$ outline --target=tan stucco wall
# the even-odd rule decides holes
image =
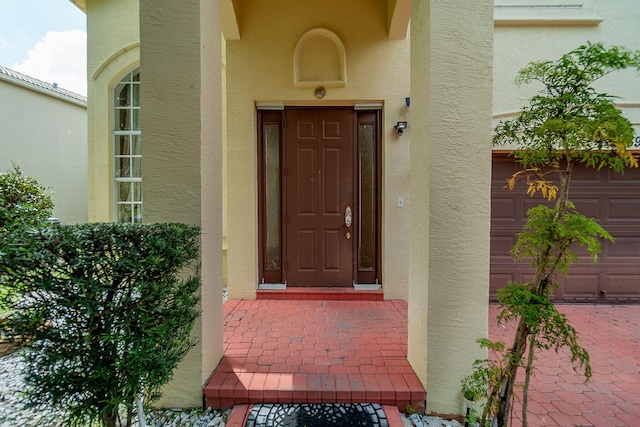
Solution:
[[[113,173],[113,105],[112,96],[113,87],[127,72],[139,65],[139,9],[137,1],[127,0],[87,0],[88,56],[88,130],[89,188],[88,192],[89,208],[89,221],[114,221]]]
[[[21,169],[25,174],[38,178],[40,184],[49,188],[53,193],[55,206],[52,214],[67,224],[87,222],[87,111],[86,107],[11,82],[0,79],[0,172],[4,172],[12,167],[12,163],[19,164]]]
[[[408,159],[411,136],[410,128],[401,139],[394,132],[393,126],[396,121],[409,119],[410,110],[404,106],[404,98],[409,95],[409,40],[388,40],[386,8],[379,3],[365,0],[293,1],[248,0],[242,2],[239,13],[241,41],[227,41],[227,209],[228,281],[230,298],[254,298],[258,280],[257,262],[256,129],[255,101],[275,101],[291,105],[351,105],[359,101],[384,101],[383,144],[384,156],[383,177],[384,202],[383,211],[383,285],[386,298],[406,298],[408,278],[409,208],[397,208],[397,197],[403,197],[409,206],[409,178]],[[296,43],[305,32],[318,26],[336,33],[346,49],[346,87],[327,87],[327,96],[320,102],[314,95],[314,87],[295,87],[293,57]]]
[[[412,45],[411,76],[412,114],[421,118],[419,126],[414,126],[411,149],[411,197],[416,203],[411,210],[412,236],[409,293],[409,336],[408,359],[427,390],[427,410],[442,413],[461,412],[462,401],[460,389],[460,379],[470,372],[474,360],[487,356],[474,341],[487,335],[490,213],[492,59],[493,46],[492,0],[433,2],[413,0],[411,33]]]
[[[427,141],[432,118],[429,114],[430,85],[429,81],[431,73],[429,67],[430,46],[429,33],[429,6],[426,2],[412,1],[412,24],[411,35],[413,42],[411,46],[411,66],[414,77],[411,82],[412,104],[413,110],[422,112],[423,118],[412,125],[412,135],[415,141],[411,146],[410,171],[411,175],[411,202],[410,206],[411,222],[411,235],[409,259],[408,328],[408,351],[407,358],[424,386],[426,386],[428,362],[427,357],[428,344],[429,283],[428,279],[430,258],[429,245],[430,236],[429,229],[430,218],[428,214],[430,201],[428,160],[429,156]],[[425,78],[414,78],[419,74]]]
[[[144,42],[141,47],[141,75],[146,85],[141,98],[143,143],[142,152],[144,166],[145,222],[180,222],[202,226],[201,251],[201,314],[191,334],[198,342],[179,366],[170,385],[165,388],[159,406],[171,407],[200,406],[203,393],[199,387],[204,384],[222,356],[222,119],[221,40],[219,3],[206,0],[141,0],[140,29]]]
[[[527,101],[540,87],[534,84],[515,87],[514,80],[518,71],[531,61],[544,60],[553,60],[587,42],[601,42],[608,46],[622,46],[635,50],[640,50],[640,31],[636,31],[639,14],[637,0],[620,0],[613,2],[606,0],[590,0],[585,2],[585,10],[545,11],[520,11],[518,15],[522,20],[532,13],[540,15],[544,13],[548,15],[553,13],[568,17],[575,15],[585,19],[584,25],[564,25],[546,26],[540,25],[518,26],[495,26],[494,96],[493,111],[498,117],[515,112],[525,105]],[[607,76],[597,83],[597,89],[620,97],[616,102],[620,103],[623,110],[634,123],[640,123],[640,80],[635,71],[624,71]]]

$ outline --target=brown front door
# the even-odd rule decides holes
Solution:
[[[354,196],[354,128],[355,112],[351,110],[301,110],[286,110],[284,185],[285,189],[284,218],[286,234],[286,250],[285,279],[288,286],[351,286],[353,282],[354,232],[355,211]]]

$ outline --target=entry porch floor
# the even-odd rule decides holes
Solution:
[[[327,293],[306,290],[298,292],[289,291],[288,299],[244,301],[231,300],[224,304],[224,357],[204,389],[207,405],[214,407],[239,406],[238,417],[243,420],[252,403],[335,403],[366,402],[383,404],[388,415],[394,407],[404,411],[408,403],[418,410],[423,410],[426,394],[406,359],[407,343],[407,302],[383,300],[381,294],[371,300],[354,299],[353,291],[335,290],[336,300],[322,299]],[[573,370],[567,349],[542,351],[538,356],[529,394],[529,425],[533,427],[600,426],[640,426],[640,305],[582,305],[558,305],[579,333],[579,343],[589,351],[594,375],[585,385],[583,376]],[[510,343],[516,324],[498,325],[495,320],[498,310],[497,305],[489,305],[489,334],[491,339]],[[520,401],[516,401],[514,415],[514,426],[520,425]]]
[[[224,356],[203,390],[207,406],[222,408],[245,404],[262,403],[377,403],[405,410],[408,405],[419,411],[424,409],[426,392],[407,360],[407,302],[397,300],[383,300],[381,291],[367,291],[324,289],[316,291],[306,290],[280,292],[277,297],[272,292],[260,293],[257,300],[229,300],[224,305]]]

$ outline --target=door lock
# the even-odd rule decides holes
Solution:
[[[345,223],[346,227],[351,227],[352,221],[352,210],[350,206],[347,206],[345,210]]]

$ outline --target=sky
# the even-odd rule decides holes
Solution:
[[[68,0],[0,0],[0,65],[49,83],[56,83],[63,88],[86,96],[86,15]]]

